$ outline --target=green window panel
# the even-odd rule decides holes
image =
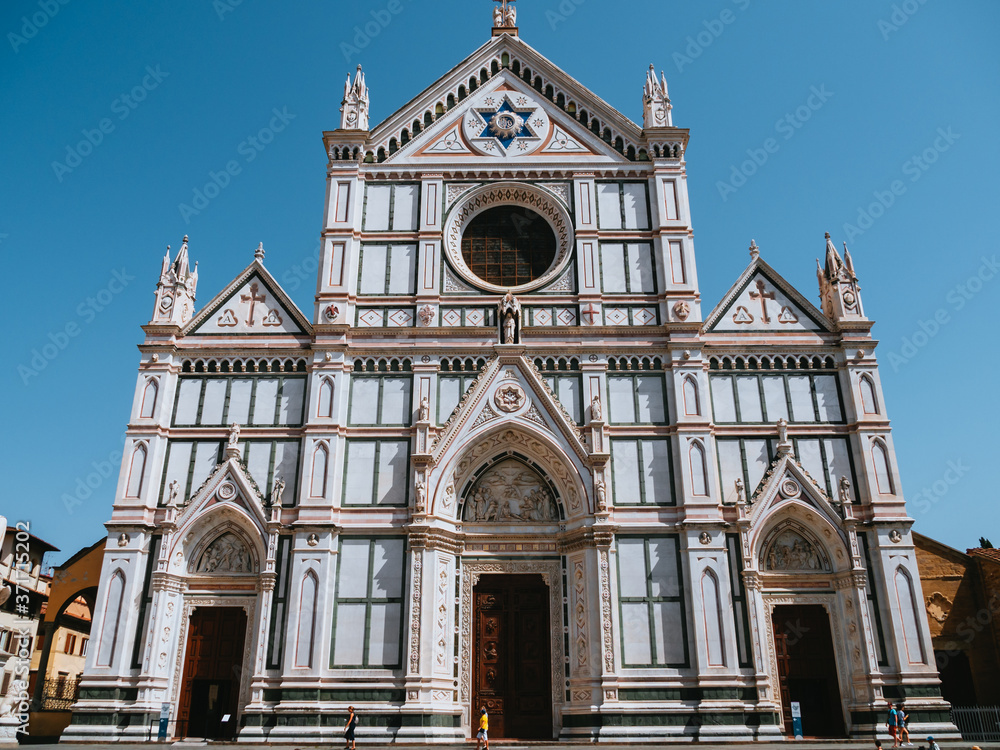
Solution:
[[[596,182],[598,223],[600,229],[623,230],[647,230],[651,227],[647,186],[646,182]]]
[[[688,653],[682,570],[678,536],[671,535],[658,537],[642,537],[620,536],[617,541],[618,578],[622,657],[623,667],[688,667]]]
[[[405,541],[403,537],[366,538],[340,536],[330,667],[369,667],[398,668],[401,664],[403,587],[405,568]]]
[[[611,294],[652,294],[656,292],[655,271],[655,264],[650,243],[600,243],[600,264],[603,293]]]
[[[409,426],[412,421],[412,407],[411,398],[412,376],[400,374],[386,375],[369,375],[353,374],[351,378],[351,395],[348,420],[349,425],[368,426]]]
[[[794,423],[844,423],[844,415],[837,376],[833,374],[713,374],[710,377],[714,419],[716,423],[774,423],[781,419]]]
[[[374,505],[405,506],[408,501],[409,463],[409,441],[396,439],[347,439],[342,504],[346,506],[370,506]]]
[[[361,248],[358,288],[359,295],[411,295],[415,293],[416,277],[417,244],[363,244]]]
[[[608,416],[610,424],[667,424],[665,380],[662,375],[626,375],[609,373],[607,378],[608,390]]]
[[[306,379],[304,375],[288,376],[257,376],[241,374],[179,377],[173,417],[173,426],[225,426],[235,422],[245,426],[301,426],[304,421],[304,402]]]
[[[672,477],[672,460],[669,438],[614,438],[610,441],[611,453],[612,497],[615,506],[642,505],[675,505]]]
[[[419,191],[420,187],[418,183],[369,183],[366,187],[363,215],[363,229],[368,232],[385,231],[415,231],[418,227],[419,205]]]

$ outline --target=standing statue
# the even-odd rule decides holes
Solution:
[[[228,439],[228,446],[233,447],[238,445],[241,426],[235,422],[231,424]]]
[[[597,499],[597,508],[598,512],[607,512],[606,490],[606,486],[603,479],[598,481],[596,485]]]
[[[851,485],[850,480],[845,476],[841,476],[839,483],[839,499],[842,504],[851,504],[852,502],[850,491]]]
[[[508,2],[504,14],[504,26],[512,28],[516,26],[516,8]]]
[[[421,513],[425,512],[426,490],[425,484],[421,481],[418,481],[415,486],[416,495],[415,504],[415,510],[417,513]]]
[[[788,443],[788,423],[784,418],[780,418],[777,422],[777,426],[779,437],[779,443]]]
[[[592,420],[596,421],[602,419],[602,406],[599,394],[594,396],[591,406],[591,412]]]
[[[167,506],[176,506],[177,502],[178,492],[179,492],[178,488],[179,482],[175,479],[168,484],[168,499]]]
[[[503,343],[507,344],[511,344],[515,343],[515,336],[516,322],[514,316],[511,312],[507,312],[504,323],[504,339]]]
[[[499,28],[503,26],[504,22],[504,16],[502,7],[498,5],[493,8],[493,25],[495,28]]]
[[[276,477],[273,486],[271,500],[272,504],[281,504],[283,492],[285,488],[285,481],[280,477]]]
[[[735,487],[737,495],[737,503],[740,503],[744,502],[744,494],[745,492],[743,480],[738,477],[735,481]]]
[[[419,421],[429,421],[429,402],[426,396],[421,399],[419,406],[418,415]]]
[[[498,319],[501,323],[500,336],[501,343],[510,344],[517,343],[521,320],[520,316],[521,310],[520,302],[508,291],[498,304]]]

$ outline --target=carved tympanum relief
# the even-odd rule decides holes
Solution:
[[[789,530],[781,533],[772,543],[765,557],[764,561],[767,569],[773,571],[812,571],[821,572],[830,570],[830,565],[821,552],[812,544],[796,532]]]
[[[466,499],[463,520],[493,522],[541,522],[557,520],[558,514],[553,496],[543,479],[534,471],[516,459],[508,459],[491,468],[481,476]]]
[[[251,556],[244,543],[232,532],[224,534],[211,543],[204,552],[195,569],[199,573],[253,573]]]

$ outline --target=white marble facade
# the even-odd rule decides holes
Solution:
[[[328,185],[316,302],[308,317],[298,310],[265,267],[263,247],[227,287],[196,311],[188,242],[165,258],[142,353],[81,699],[66,738],[140,739],[166,702],[174,719],[182,706],[191,614],[197,608],[237,607],[247,616],[234,687],[238,738],[250,742],[337,738],[349,702],[360,710],[362,736],[382,740],[453,740],[470,736],[475,686],[474,593],[483,576],[538,575],[548,589],[552,737],[645,740],[677,738],[771,738],[785,733],[772,616],[783,605],[817,605],[828,615],[843,734],[871,736],[887,698],[906,697],[914,731],[948,735],[947,705],[942,703],[874,348],[852,261],[827,239],[818,310],[751,249],[750,263],[714,310],[702,312],[683,159],[689,131],[675,127],[665,80],[646,77],[640,128],[524,43],[502,13],[492,38],[400,110],[368,131],[368,88],[360,71],[346,87],[340,129],[326,133]],[[463,244],[479,216],[499,206],[540,225],[554,240],[543,264],[507,285]]]

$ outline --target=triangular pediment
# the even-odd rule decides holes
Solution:
[[[638,153],[642,143],[642,129],[517,37],[503,35],[493,38],[373,129],[369,140],[371,151],[385,154],[387,163],[459,162],[467,158],[530,161],[562,161],[571,156],[578,160],[600,162],[628,162],[624,152]],[[506,111],[516,116],[494,124],[492,115]],[[586,111],[588,121],[597,132],[577,120],[579,112]],[[492,124],[495,138],[487,136]],[[613,146],[620,139],[621,151]]]
[[[231,454],[226,460],[217,465],[205,482],[196,490],[180,512],[177,521],[179,528],[188,525],[195,519],[207,513],[223,508],[249,518],[262,534],[265,532],[266,522],[262,492],[249,472],[237,456]]]
[[[747,268],[718,305],[705,320],[704,331],[709,332],[759,332],[763,333],[812,331],[831,332],[832,327],[824,315],[762,259],[756,258]]]
[[[272,276],[257,259],[250,265],[185,326],[182,335],[225,335],[262,336],[308,334],[311,330],[310,324]]]
[[[771,515],[777,510],[795,503],[804,504],[816,511],[834,525],[840,527],[842,516],[831,502],[825,491],[797,460],[790,451],[778,456],[772,463],[758,487],[751,497],[752,509],[749,514],[751,526],[758,526],[762,520]]]
[[[437,461],[454,444],[471,438],[474,434],[503,426],[518,425],[532,432],[543,431],[569,449],[583,462],[587,460],[588,450],[582,439],[578,428],[531,363],[521,353],[500,354],[488,363],[442,429],[431,451],[433,460]]]

